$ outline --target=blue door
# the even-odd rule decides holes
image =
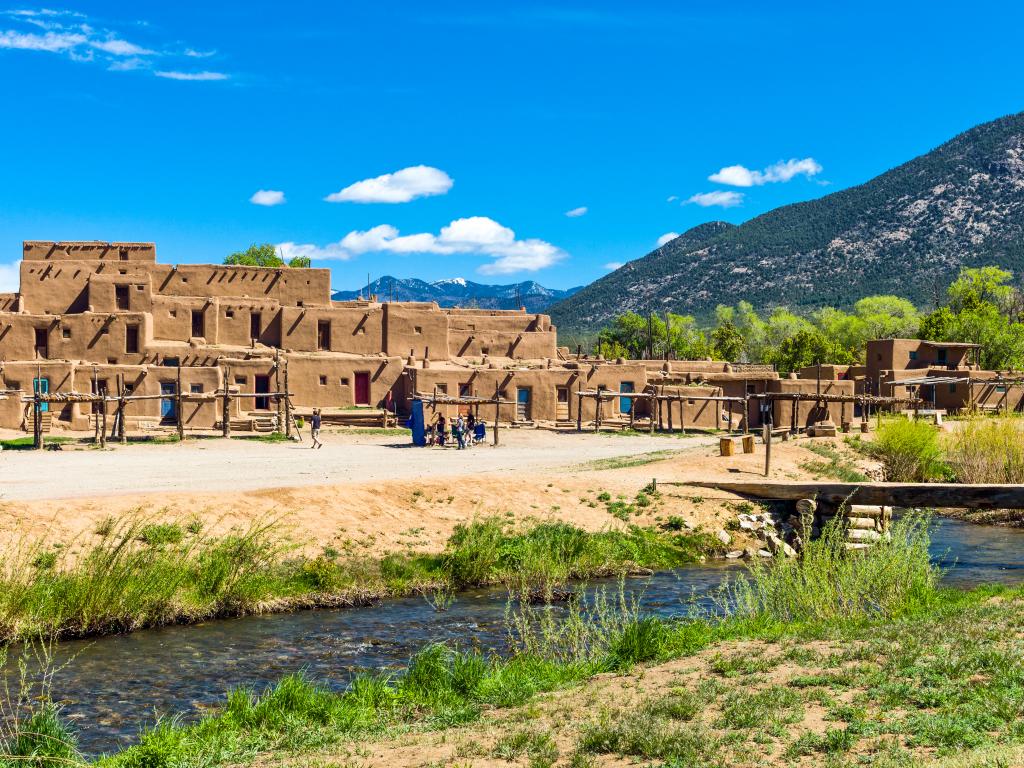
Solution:
[[[49,379],[44,377],[45,378],[33,378],[33,391],[42,394],[49,394]],[[40,404],[40,412],[48,412],[49,407],[49,403],[44,402]]]
[[[163,419],[172,420],[176,418],[176,410],[175,406],[176,382],[161,382],[161,395],[169,396],[161,400],[161,416]]]
[[[633,400],[629,397],[621,397],[619,402],[620,412],[624,414],[628,414],[631,412]],[[625,393],[631,393],[635,391],[633,382],[621,382],[620,385],[619,391]]]

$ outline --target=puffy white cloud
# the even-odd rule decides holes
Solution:
[[[312,259],[348,260],[364,253],[426,254],[446,255],[461,254],[478,255],[494,259],[478,268],[479,273],[491,275],[540,270],[565,258],[566,254],[556,246],[538,239],[517,239],[513,230],[487,217],[477,216],[457,219],[442,227],[438,234],[428,233],[400,234],[398,228],[385,224],[367,230],[350,232],[337,242],[322,246],[289,242],[279,244],[283,257],[306,256]]]
[[[744,197],[743,193],[731,191],[714,191],[712,192],[695,194],[686,200],[683,204],[695,204],[702,207],[720,206],[723,207],[734,207],[742,203]]]
[[[277,190],[268,190],[260,189],[249,198],[249,202],[262,206],[274,206],[284,204],[286,201],[284,192]]]
[[[453,185],[453,181],[444,171],[430,166],[419,165],[356,182],[337,192],[328,195],[325,200],[329,202],[384,203],[405,203],[417,198],[445,194]]]
[[[565,213],[565,216],[572,218],[580,217],[585,215],[588,211],[588,208],[586,206],[582,206],[570,210]]]
[[[765,168],[761,171],[752,170],[740,165],[726,166],[707,178],[710,181],[731,186],[745,187],[760,186],[768,183],[787,182],[799,175],[803,175],[809,178],[816,175],[822,171],[822,166],[811,157],[801,159],[791,159],[787,161],[781,161]]]
[[[114,38],[110,38],[105,40],[93,40],[89,42],[90,46],[97,49],[116,56],[138,56],[155,54],[155,52],[122,39]]]
[[[612,261],[604,264],[603,268],[607,270],[612,271],[616,270],[624,266],[623,262]]]
[[[661,247],[672,240],[678,237],[680,233],[674,232],[668,232],[660,236],[657,240],[657,247]]]
[[[159,71],[153,72],[157,77],[180,81],[221,81],[229,79],[229,75],[219,72],[208,71],[192,72],[172,71]]]
[[[0,264],[0,292],[6,293],[17,292],[20,286],[20,260],[9,264]]]
[[[216,50],[203,51],[191,48],[185,48],[184,55],[191,58],[207,58],[216,55]]]

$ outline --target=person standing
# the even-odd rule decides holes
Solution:
[[[457,418],[453,429],[458,445],[458,449],[461,450],[465,448],[465,422],[460,412]]]
[[[313,409],[313,413],[311,419],[311,433],[312,443],[311,448],[315,449],[322,448],[322,443],[319,439],[322,421],[320,409]]]

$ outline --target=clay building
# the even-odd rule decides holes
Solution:
[[[668,406],[676,425],[703,429],[738,428],[743,422],[742,406],[687,399],[711,396],[737,398],[767,392],[815,392],[816,382],[781,378],[769,367],[702,361],[612,361],[575,354],[557,346],[557,332],[547,315],[519,311],[443,308],[432,302],[331,301],[330,270],[158,263],[153,243],[26,241],[23,246],[19,293],[0,295],[0,386],[8,396],[0,401],[0,427],[30,429],[33,415],[24,398],[33,392],[135,394],[153,398],[133,401],[125,413],[126,428],[137,431],[182,423],[189,429],[215,429],[223,417],[219,403],[209,398],[177,403],[176,393],[206,394],[227,391],[247,395],[232,399],[231,422],[235,428],[253,428],[276,418],[277,403],[260,394],[282,389],[285,376],[298,414],[318,407],[341,420],[346,415],[384,407],[402,417],[415,395],[436,393],[501,398],[500,419],[508,422],[565,425],[595,417],[595,400],[580,398],[579,392],[602,390],[621,393],[605,406],[604,421],[649,417],[652,403],[631,393],[678,393],[679,399]],[[99,403],[44,403],[45,429],[92,430]],[[814,402],[775,402],[774,422],[790,424],[795,406],[801,427],[823,416]],[[749,400],[746,426],[758,427],[764,415],[757,400]],[[853,392],[853,382],[827,381],[827,392]]]

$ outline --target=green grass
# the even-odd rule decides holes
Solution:
[[[893,482],[928,482],[943,478],[948,471],[943,461],[938,428],[922,420],[913,420],[903,416],[885,420],[877,432],[875,440],[870,442],[863,441],[859,443],[866,452],[882,462],[886,480]]]
[[[533,523],[518,528],[494,516],[458,526],[441,554],[392,553],[379,558],[325,552],[317,557],[300,557],[272,522],[261,521],[244,531],[224,536],[203,535],[201,525],[141,519],[105,519],[91,535],[58,550],[38,541],[0,559],[0,640],[34,636],[89,636],[261,611],[271,604],[286,609],[417,593],[435,593],[500,583],[542,591],[572,579],[619,574],[637,568],[668,568],[695,561],[720,548],[718,541],[704,534],[664,533],[633,526],[624,531],[588,532],[566,523]]]
[[[32,450],[34,447],[34,441],[33,437],[20,437],[0,440],[0,449],[5,450]],[[84,443],[88,441],[74,438],[44,436],[44,441],[46,445],[55,444],[63,445],[70,444]]]
[[[581,465],[581,469],[587,471],[608,470],[640,466],[665,460],[679,453],[681,451],[668,449],[633,455],[594,460]]]
[[[138,767],[239,765],[268,752],[309,753],[360,740],[392,737],[416,729],[442,729],[476,722],[488,708],[521,706],[540,693],[583,682],[596,674],[628,670],[638,663],[680,658],[724,641],[757,639],[790,646],[808,640],[833,639],[846,651],[830,658],[790,652],[785,658],[801,659],[822,673],[760,687],[743,684],[730,687],[713,678],[583,725],[573,765],[589,765],[586,755],[619,754],[676,766],[735,765],[735,755],[767,739],[786,744],[786,760],[844,755],[866,739],[897,734],[906,745],[949,754],[959,750],[1024,741],[1024,667],[1019,639],[1024,623],[1019,607],[1024,591],[982,589],[967,593],[937,588],[935,571],[922,556],[927,534],[920,519],[894,532],[892,542],[839,561],[838,537],[810,543],[808,557],[776,563],[781,572],[757,567],[727,592],[735,598],[724,616],[671,620],[640,616],[634,602],[599,591],[592,599],[571,603],[568,616],[515,599],[508,606],[513,653],[500,657],[433,644],[415,655],[404,672],[360,676],[341,694],[294,674],[265,690],[238,689],[229,693],[223,706],[193,725],[167,720],[142,733],[139,744],[98,761],[101,765]],[[816,696],[827,675],[834,685],[858,685],[864,703],[834,708],[837,721],[820,734],[799,735],[802,705]],[[528,759],[535,765],[550,765],[558,756],[553,741],[539,729],[520,729],[497,740],[492,754],[504,760]],[[484,526],[452,545],[458,551],[474,540],[473,552],[492,552],[493,531]],[[473,556],[467,561],[487,564],[473,578],[501,572],[494,558]],[[528,535],[512,543],[509,563],[522,563]],[[768,659],[738,673],[746,680],[772,667]],[[853,587],[853,600],[841,593]]]
[[[945,435],[942,444],[946,463],[956,480],[963,483],[1024,483],[1024,432],[1021,428],[1021,417],[974,417],[961,422],[952,432]]]
[[[813,460],[801,463],[801,468],[820,477],[825,477],[853,483],[866,482],[869,478],[857,469],[853,462],[842,455],[832,444],[809,442],[801,446],[826,460],[822,461]]]

